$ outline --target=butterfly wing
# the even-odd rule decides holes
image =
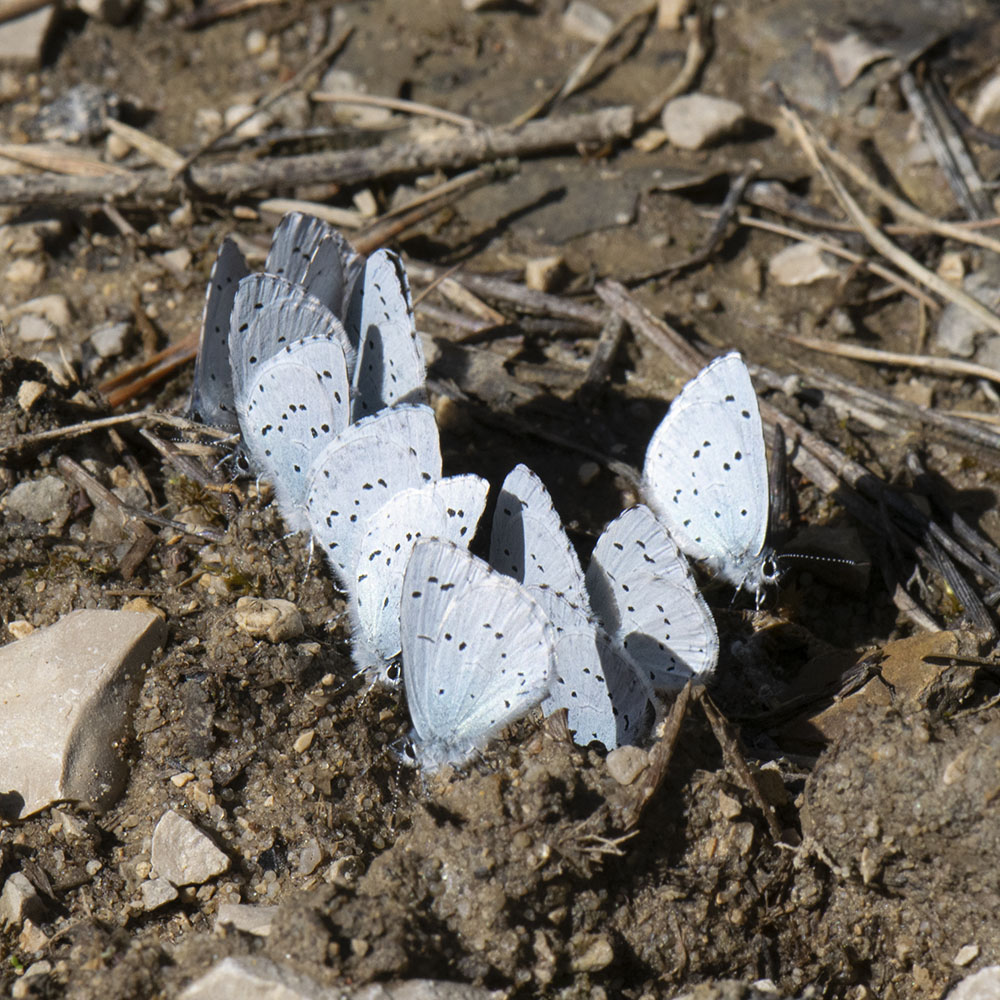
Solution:
[[[541,609],[523,587],[457,546],[437,540],[423,540],[415,546],[405,573],[401,613],[404,686],[416,735],[418,762],[430,769],[447,762],[459,763],[503,728],[538,704],[547,692],[553,663],[553,630]]]
[[[354,420],[359,419],[400,402],[420,402],[424,398],[425,364],[419,336],[416,332],[408,282],[402,260],[389,250],[379,250],[369,257],[365,266],[359,321],[358,359],[354,382],[355,391]]]
[[[644,496],[686,554],[706,562],[713,571],[737,587],[758,588],[768,520],[768,480],[765,447],[757,399],[747,369],[738,353],[732,352],[713,361],[681,391],[653,435],[647,451],[644,469]]]
[[[718,639],[713,616],[698,591],[686,560],[648,508],[640,505],[625,511],[605,529],[594,550],[585,580],[595,615],[654,689],[677,689],[691,676],[705,677],[714,669],[718,654]]]
[[[207,290],[189,408],[191,418],[201,423],[235,431],[239,425],[233,397],[233,386],[230,363],[230,315],[239,282],[250,273],[243,256],[233,241],[227,238],[223,241],[213,265]]]
[[[349,591],[353,584],[358,547],[367,519],[396,494],[440,479],[441,469],[440,445],[433,411],[424,405],[404,405],[386,410],[349,426],[317,456],[310,471],[307,499],[308,518],[315,537],[326,554],[342,587]]]
[[[401,649],[399,612],[404,573],[412,548],[420,538],[439,538],[467,548],[471,541],[485,504],[489,486],[485,480],[470,474],[442,479],[417,489],[407,489],[391,498],[367,520],[364,534],[359,544],[355,579],[350,598],[355,641],[355,658],[360,668],[379,667],[398,656]]]
[[[300,287],[273,275],[253,274],[241,281],[234,297],[230,325],[230,356],[234,394],[237,407],[246,407],[250,390],[258,381],[257,373],[261,365],[277,354],[289,343],[323,337],[334,340],[341,346],[349,372],[353,367],[355,356],[343,326],[330,310]]]
[[[274,485],[279,508],[290,530],[297,531],[307,528],[306,494],[312,460],[349,425],[350,403],[346,364],[342,347],[337,341],[319,337],[291,343],[258,367],[255,381],[239,411],[243,441],[255,469]]]
[[[558,599],[564,600],[588,614],[589,606],[582,569],[577,555],[564,529],[548,492],[537,475],[524,465],[518,465],[507,476],[502,486],[493,517],[489,563],[501,572],[523,583],[530,588],[541,588],[549,591],[556,600],[551,602],[557,617],[559,613]],[[549,600],[536,593],[536,597],[548,608]]]

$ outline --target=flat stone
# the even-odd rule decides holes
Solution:
[[[841,272],[831,255],[827,254],[814,244],[806,242],[793,243],[776,254],[769,260],[768,273],[777,284],[784,286],[808,285],[824,279],[840,277]]]
[[[128,322],[118,322],[116,323],[106,323],[94,329],[90,336],[91,344],[98,356],[104,359],[116,357],[124,351],[130,329]]]
[[[266,599],[250,597],[239,598],[236,606],[235,619],[238,628],[255,638],[266,638],[272,642],[286,641],[297,638],[305,632],[301,615],[293,603],[283,599]]]
[[[33,919],[37,922],[44,920],[45,910],[42,900],[32,883],[22,872],[15,872],[6,881],[0,894],[0,921],[4,926],[19,925],[26,919]]]
[[[606,13],[585,0],[572,0],[564,12],[562,20],[563,30],[569,35],[593,44],[603,43],[610,34],[614,25],[612,18]]]
[[[271,926],[279,907],[274,905],[231,903],[221,903],[218,908],[215,924],[216,929],[227,927],[262,937],[270,935]]]
[[[206,834],[191,822],[173,810],[167,810],[159,820],[153,832],[151,852],[151,861],[154,873],[178,886],[203,883],[227,870],[230,864],[229,859]]]
[[[946,1000],[996,1000],[1000,995],[1000,965],[993,965],[984,968],[968,976],[956,985],[947,996]]]
[[[224,958],[182,992],[179,1000],[500,1000],[506,994],[467,984],[419,979],[398,982],[376,983],[355,987],[325,988],[315,981],[285,966],[257,957]]]
[[[79,801],[99,811],[111,806],[124,787],[128,769],[118,750],[126,736],[146,665],[166,639],[166,625],[157,615],[107,610],[82,610],[65,615],[60,621],[0,648],[0,815],[8,819],[23,818],[61,800]]]
[[[33,344],[56,340],[58,336],[58,329],[44,316],[29,313],[22,316],[17,325],[17,337],[23,344]]]
[[[12,316],[22,316],[29,314],[41,316],[58,329],[65,329],[71,324],[71,314],[69,305],[65,296],[60,294],[47,294],[24,302],[11,310]]]
[[[17,401],[20,408],[27,414],[38,401],[47,392],[47,386],[43,383],[33,380],[25,380],[19,385],[17,395]]]
[[[0,25],[0,62],[7,64],[14,63],[27,67],[33,67],[40,64],[45,39],[56,9],[55,4],[50,4],[35,11],[7,21]]]
[[[147,911],[152,911],[177,899],[179,894],[177,890],[171,882],[165,878],[154,878],[143,882],[139,888],[142,901],[143,909]]]
[[[46,270],[43,262],[26,258],[22,258],[14,261],[8,266],[4,273],[4,278],[7,283],[19,285],[36,285],[44,279]]]
[[[982,320],[956,303],[950,303],[940,313],[934,335],[935,344],[953,356],[966,358],[972,357],[976,350],[977,340],[988,330]],[[967,276],[962,285],[966,292],[993,311],[1000,307],[1000,284],[995,277],[986,272],[977,272]]]
[[[741,105],[730,100],[699,93],[693,93],[676,98],[667,104],[662,114],[662,126],[671,144],[682,149],[698,150],[732,136],[742,125],[746,116]]]
[[[50,524],[55,531],[60,530],[70,516],[69,503],[69,488],[61,477],[50,475],[20,483],[12,489],[3,502],[3,509],[40,524]]]
[[[649,761],[647,752],[635,746],[622,746],[611,751],[606,758],[606,765],[609,775],[621,785],[630,785],[648,765]]]
[[[24,123],[24,129],[33,138],[38,140],[76,143],[95,140],[102,137],[107,130],[106,121],[108,117],[119,118],[121,101],[115,93],[90,82],[84,82],[71,87],[44,107],[32,118]]]

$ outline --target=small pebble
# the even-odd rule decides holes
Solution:
[[[46,384],[33,380],[26,380],[18,387],[17,401],[20,408],[26,413],[30,412],[34,405],[45,393],[47,389]]]
[[[143,882],[140,887],[143,909],[148,912],[156,909],[178,898],[178,890],[165,878],[157,878]]]
[[[127,140],[116,134],[109,134],[105,142],[105,149],[108,159],[112,161],[118,161],[125,158],[131,151],[133,147]]]
[[[808,285],[827,278],[839,278],[841,273],[831,257],[814,244],[802,242],[788,246],[771,258],[768,267],[769,276],[778,284],[784,286]]]
[[[270,934],[271,926],[279,908],[275,905],[232,903],[220,903],[216,917],[215,928],[231,927],[237,930],[264,938]]]
[[[529,289],[546,292],[550,291],[558,281],[564,267],[564,261],[561,255],[555,255],[530,260],[525,264],[524,280]]]
[[[99,357],[103,359],[113,358],[123,353],[125,349],[130,328],[128,322],[110,322],[102,325],[93,330],[90,336],[90,343]]]
[[[26,875],[19,871],[11,874],[7,879],[0,894],[0,921],[5,926],[19,925],[27,919],[33,917],[38,920],[43,920],[45,909],[40,896]]]
[[[178,886],[204,883],[211,878],[228,870],[230,863],[229,859],[206,834],[191,822],[173,810],[167,810],[157,823],[152,836],[151,857],[152,868],[156,875]]]
[[[315,736],[315,730],[311,729],[303,732],[299,736],[295,741],[292,748],[298,753],[305,753],[311,746]]]
[[[974,943],[961,947],[953,959],[953,963],[958,966],[963,967],[972,963],[980,955],[980,947]]]
[[[60,294],[47,294],[24,302],[12,310],[12,315],[16,316],[28,314],[33,314],[42,317],[58,329],[66,329],[71,323],[71,314],[69,304],[65,296]]]
[[[996,1000],[1000,995],[1000,965],[991,965],[969,975],[956,985],[947,995],[946,1000]]]
[[[745,121],[745,114],[741,105],[733,101],[699,93],[693,93],[676,98],[668,103],[663,111],[661,124],[671,144],[682,149],[699,150],[735,134]]]
[[[621,785],[630,785],[648,765],[648,754],[640,748],[632,746],[623,746],[615,749],[609,753],[606,759],[606,765],[609,775]]]
[[[598,463],[591,461],[584,461],[579,467],[577,471],[577,477],[580,485],[587,486],[594,482],[599,475],[601,470]]]
[[[61,477],[49,475],[36,479],[24,481],[13,488],[3,501],[5,509],[40,524],[51,524],[54,530],[59,530],[69,517],[69,490],[65,482]]]
[[[44,279],[46,271],[44,263],[26,258],[22,258],[12,262],[4,273],[4,279],[8,284],[31,285],[36,285]]]
[[[365,188],[357,192],[353,197],[353,202],[359,213],[365,218],[372,218],[376,216],[378,212],[378,204],[373,193],[370,189]]]
[[[572,0],[563,13],[562,24],[563,30],[569,35],[593,44],[603,43],[610,34],[614,25],[612,18],[602,10],[584,0]]]
[[[299,637],[305,632],[301,615],[293,603],[283,599],[265,599],[250,597],[245,597],[238,600],[235,612],[235,620],[238,628],[255,638],[266,638],[272,642],[288,641]]]
[[[574,971],[581,972],[595,972],[607,968],[614,959],[614,950],[610,941],[605,935],[597,935],[577,934],[569,941],[569,949],[573,955],[571,966]]]
[[[17,334],[20,341],[25,344],[42,343],[57,339],[58,331],[49,320],[40,315],[30,313],[21,316],[17,326]]]
[[[247,34],[245,40],[245,47],[247,54],[253,57],[259,56],[267,49],[268,41],[267,35],[262,29],[253,28]]]
[[[31,622],[22,619],[12,621],[7,624],[7,631],[16,639],[24,638],[35,631],[35,627]]]
[[[182,276],[186,274],[190,268],[192,260],[192,254],[190,250],[185,247],[181,247],[168,251],[155,256],[155,259],[171,271]]]

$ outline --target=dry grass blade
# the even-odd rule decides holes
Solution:
[[[968,377],[985,379],[1000,384],[1000,371],[986,366],[957,359],[885,351],[848,344],[836,343],[788,334],[787,340],[806,348],[828,354],[885,365],[909,367],[929,371],[939,375]]]
[[[443,109],[423,103],[397,98],[346,92],[333,92],[315,91],[310,94],[310,100],[320,103],[342,104],[383,108],[408,114],[433,118],[464,128],[478,128],[484,124],[471,118]]]
[[[0,156],[4,158],[46,171],[69,176],[132,178],[134,173],[130,170],[100,161],[93,156],[87,155],[59,146],[26,143],[22,144],[0,143]]]
[[[978,318],[991,330],[1000,333],[1000,317],[971,296],[950,284],[934,272],[920,264],[911,256],[903,251],[884,235],[868,218],[843,184],[823,162],[804,122],[793,110],[782,106],[782,113],[791,125],[807,157],[827,184],[845,211],[875,250],[887,258],[900,269],[946,299],[958,305]]]
[[[979,246],[1000,255],[1000,241],[980,232],[971,224],[953,224],[927,215],[908,202],[894,195],[876,182],[861,168],[821,136],[813,135],[812,140],[825,156],[857,185],[867,191],[898,218],[907,222],[918,231],[931,233],[963,243]],[[987,220],[980,220],[981,225]]]
[[[355,209],[345,209],[320,203],[290,198],[271,198],[260,202],[256,207],[260,213],[281,216],[293,211],[297,211],[310,214],[334,226],[344,229],[360,229],[365,223],[365,218]]]
[[[166,144],[150,136],[141,130],[109,117],[105,121],[109,132],[122,139],[159,166],[169,171],[179,170],[184,161],[182,156]]]

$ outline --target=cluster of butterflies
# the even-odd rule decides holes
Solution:
[[[190,411],[194,419],[240,433],[238,463],[272,484],[280,511],[291,530],[309,530],[349,601],[355,662],[372,677],[392,683],[400,667],[414,730],[413,755],[425,770],[463,762],[502,729],[540,703],[546,715],[564,707],[577,743],[613,747],[641,742],[653,720],[656,695],[712,673],[719,653],[716,626],[681,550],[738,588],[758,591],[774,577],[773,560],[765,544],[768,510],[767,472],[759,409],[746,367],[736,352],[717,359],[684,388],[650,441],[644,469],[644,504],[625,511],[600,535],[585,573],[541,479],[521,464],[503,482],[493,518],[488,563],[468,552],[486,504],[490,484],[474,474],[443,477],[438,429],[425,392],[425,367],[404,269],[397,255],[383,249],[361,259],[335,230],[314,217],[292,212],[277,226],[262,273],[251,273],[231,240],[222,244],[209,283]]]

